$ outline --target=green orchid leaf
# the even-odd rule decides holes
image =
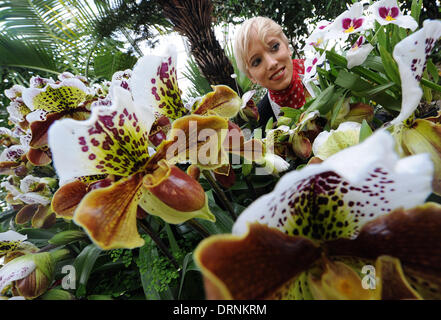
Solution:
[[[432,93],[431,89],[425,86],[422,86],[423,92],[423,96],[426,102],[429,103],[432,101]],[[423,74],[423,77],[427,79],[429,77],[427,69],[426,69]]]
[[[433,82],[428,80],[423,77],[421,80],[421,85],[437,91],[440,92],[441,92],[441,86]]]
[[[320,110],[323,107],[327,105],[334,94],[335,90],[335,85],[331,85],[321,92],[321,94],[315,98],[315,99],[308,108],[306,112],[307,113],[309,113],[316,110]],[[324,115],[325,114],[328,112],[322,113],[323,109],[319,112]]]
[[[369,55],[361,66],[362,67],[371,69],[378,72],[385,73],[384,67],[382,62],[381,57],[374,55]]]
[[[439,79],[438,69],[437,68],[434,64],[432,60],[433,59],[428,59],[427,62],[427,69],[429,73],[432,77],[435,83],[438,83]]]
[[[397,85],[401,85],[400,75],[399,73],[397,64],[390,53],[382,46],[380,46],[380,53],[386,73],[389,79],[396,83]]]
[[[394,82],[390,82],[383,85],[378,85],[372,88],[365,91],[358,92],[358,94],[363,96],[371,98],[380,93],[383,92],[392,87],[396,85],[395,84]]]
[[[359,141],[360,143],[364,141],[367,138],[373,133],[372,130],[366,120],[363,120],[362,123],[360,130]]]
[[[93,268],[97,259],[102,251],[98,247],[93,244],[89,244],[91,245],[86,246],[76,258],[73,265],[76,271],[78,281],[78,285],[76,294],[79,296],[84,296],[86,293],[86,286]]]
[[[411,15],[418,23],[420,15],[423,3],[423,0],[412,0],[411,9]]]

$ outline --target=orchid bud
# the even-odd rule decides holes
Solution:
[[[303,132],[299,132],[299,133],[294,134],[292,138],[292,148],[295,154],[299,157],[303,159],[308,159],[311,155],[312,149],[312,145],[309,139],[305,136]]]

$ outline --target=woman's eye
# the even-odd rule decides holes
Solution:
[[[251,61],[253,62],[250,64],[254,67],[256,67],[260,64],[261,60],[260,58],[257,58]]]
[[[278,51],[279,47],[280,47],[280,43],[276,43],[271,47],[272,51]]]

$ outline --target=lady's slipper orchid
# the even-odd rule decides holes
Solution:
[[[203,190],[197,188],[198,182],[189,178],[184,180],[175,167],[160,161],[166,158],[167,152],[175,141],[164,141],[158,148],[156,153],[150,157],[148,146],[148,134],[154,119],[153,113],[146,107],[133,101],[130,92],[119,87],[114,87],[112,107],[98,106],[92,109],[92,116],[87,120],[82,122],[69,119],[58,121],[49,129],[49,140],[56,169],[63,187],[58,191],[54,200],[58,204],[70,194],[72,190],[81,189],[80,195],[84,196],[79,204],[70,203],[64,211],[75,212],[73,218],[76,223],[82,226],[97,245],[104,249],[109,249],[122,247],[131,248],[141,246],[144,242],[137,232],[136,215],[138,203],[150,213],[161,216],[165,221],[172,223],[180,223],[195,217],[203,218],[214,221],[214,217],[208,209],[208,203]],[[90,188],[90,181],[103,175],[112,175],[122,178],[96,188]],[[184,204],[163,202],[174,193],[183,195],[191,191],[189,202]],[[226,120],[218,117],[201,117],[213,124],[220,122],[227,128]],[[71,182],[74,178],[93,177],[88,183]],[[180,118],[179,122],[185,122],[189,118]],[[195,119],[196,126],[202,127]]]
[[[315,156],[323,160],[327,159],[334,154],[348,147],[353,146],[359,143],[359,139],[361,124],[356,122],[342,122],[336,130],[326,131],[322,131],[316,138],[312,146],[312,150]]]
[[[27,299],[33,299],[46,292],[53,279],[55,263],[67,256],[70,252],[66,249],[62,249],[53,252],[49,252],[29,254],[13,259],[0,268],[0,293],[2,293],[12,285],[12,292],[16,295],[24,297]]]
[[[348,62],[347,67],[349,69],[353,68],[353,67],[361,65],[366,59],[369,54],[373,49],[373,46],[370,44],[363,44],[364,42],[364,38],[362,35],[354,44],[348,52],[347,50],[346,58]]]
[[[427,241],[440,237],[436,229],[441,223],[441,209],[439,205],[427,205],[405,211],[424,202],[431,191],[430,185],[433,167],[428,155],[418,155],[399,160],[393,149],[393,138],[386,132],[382,130],[375,133],[362,143],[337,153],[320,164],[310,165],[298,171],[291,172],[282,177],[272,192],[258,199],[242,213],[233,226],[233,235],[219,235],[210,237],[201,242],[195,253],[196,261],[204,275],[207,298],[221,299],[300,298],[309,293],[313,298],[344,296],[351,298],[363,296],[358,279],[345,265],[354,267],[354,262],[372,261],[384,254],[395,256],[404,263],[414,263],[418,266],[428,268],[432,266],[421,259],[420,253],[431,260],[436,260],[436,271],[441,271],[441,262],[437,253],[439,246],[427,245]],[[401,284],[407,282],[396,269],[390,274],[382,273],[383,288],[394,279]],[[321,277],[314,276],[321,263],[325,265]],[[412,229],[418,244],[407,234]],[[320,259],[324,252],[334,260]],[[329,291],[329,283],[334,291]]]
[[[370,6],[370,10],[375,18],[376,21],[382,25],[386,25],[390,23],[395,24],[401,27],[411,29],[413,32],[418,26],[418,24],[412,16],[408,15],[403,15],[399,9],[398,4],[396,0],[381,0],[374,3]]]

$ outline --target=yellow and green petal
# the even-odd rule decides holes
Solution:
[[[434,192],[441,195],[441,124],[436,123],[423,119],[416,119],[410,127],[403,126],[401,129],[401,135],[400,139],[405,153],[413,155],[423,153],[429,153],[434,165],[434,173],[432,185]]]
[[[155,116],[147,109],[134,105],[130,92],[119,87],[115,87],[112,107],[102,106],[93,107],[91,117],[85,121],[78,121],[70,119],[65,119],[55,122],[49,130],[49,142],[53,157],[54,165],[60,178],[61,185],[77,177],[94,175],[111,174],[122,176],[128,176],[133,173],[142,170],[149,157],[148,146],[148,133]]]
[[[61,112],[77,108],[79,104],[87,99],[87,97],[93,95],[93,91],[90,89],[82,82],[79,79],[72,78],[61,81],[59,84],[48,84],[43,88],[27,88],[23,90],[22,96],[27,107],[32,111],[40,109],[40,110],[44,110],[50,113],[55,112]]]
[[[93,190],[85,196],[75,211],[73,220],[77,224],[82,226],[94,243],[102,249],[106,250],[120,248],[135,248],[143,245],[144,241],[140,236],[137,230],[136,217],[137,206],[142,194],[142,174],[135,174],[127,178],[123,178],[108,187]]]
[[[292,288],[295,277],[305,270],[320,257],[320,249],[310,240],[300,237],[287,236],[278,230],[258,224],[250,224],[247,233],[241,236],[227,235],[218,235],[209,237],[200,243],[195,252],[195,260],[202,272],[204,279],[206,295],[207,299],[245,299],[249,300],[271,298],[285,287],[287,283],[291,283],[290,288]]]
[[[228,163],[228,158],[223,147],[224,142],[228,132],[228,120],[218,116],[210,116],[190,115],[174,121],[170,133],[169,131],[166,160],[175,163],[189,160],[191,163],[196,164],[202,168],[207,169],[214,169],[224,164]],[[161,149],[160,145],[157,149]]]
[[[340,151],[348,147],[355,145],[359,143],[359,139],[361,124],[357,122],[342,122],[336,130],[326,131],[322,132],[316,137],[312,146],[312,150],[315,156],[323,160]]]
[[[194,114],[207,115],[214,114],[222,117],[229,118],[235,117],[239,111],[242,105],[242,99],[238,96],[236,92],[229,87],[224,85],[217,85],[211,87],[215,90],[205,95],[199,102],[196,107],[192,112]]]

